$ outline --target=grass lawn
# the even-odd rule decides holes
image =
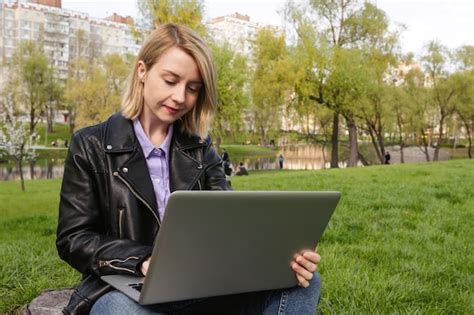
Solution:
[[[323,283],[323,294],[319,309],[324,313],[339,313],[370,314],[375,313],[474,314],[474,257],[471,247],[474,242],[474,231],[472,227],[474,220],[474,160],[456,160],[444,162],[402,165],[375,166],[366,168],[307,171],[266,171],[252,172],[246,177],[232,177],[232,184],[236,190],[338,190],[342,192],[342,199],[319,246],[319,251],[323,258],[320,267]],[[39,180],[26,182],[27,192],[21,193],[17,182],[0,182],[0,314],[12,312],[33,298],[43,289],[70,286],[79,281],[79,274],[58,259],[54,245],[60,180]]]
[[[45,132],[46,127],[46,123],[39,123],[36,127],[36,131],[40,138],[37,145],[42,145],[51,146],[52,141],[60,141],[62,145],[66,139],[70,142],[71,136],[69,132],[69,124],[55,123],[53,127],[53,133],[47,133],[47,142],[45,145],[46,130]]]

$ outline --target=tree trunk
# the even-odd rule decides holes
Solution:
[[[327,168],[326,167],[326,155],[325,153],[326,143],[325,141],[322,145],[322,149],[323,163],[323,169]]]
[[[54,132],[53,128],[54,120],[54,111],[52,106],[48,105],[47,112],[47,126],[49,134]]]
[[[359,152],[358,153],[358,157],[361,162],[364,166],[370,166],[370,164],[364,156]]]
[[[69,133],[72,135],[74,133],[75,127],[75,114],[74,110],[69,109],[68,111],[69,113],[68,118],[69,116]]]
[[[421,136],[423,147],[423,149],[419,144],[418,146],[423,153],[425,154],[426,160],[427,161],[428,161],[429,163],[430,159],[428,148],[428,144],[426,140],[426,135],[423,129],[424,128],[421,128],[421,132],[422,138]]]
[[[20,155],[18,159],[17,160],[17,164],[19,171],[20,175],[21,189],[24,193],[25,189],[25,186],[23,174],[22,167],[23,154],[21,152]],[[22,145],[21,151],[23,151],[23,147]]]
[[[443,125],[445,117],[442,112],[441,117],[439,123],[439,134],[436,145],[433,158],[433,161],[438,161],[439,157],[439,150],[441,146],[441,142],[443,137]]]
[[[400,155],[400,161],[403,165],[404,161],[404,150],[403,152],[404,147],[403,132],[401,115],[400,114],[398,108],[397,109],[397,123],[399,134]]]
[[[472,140],[471,129],[468,122],[464,117],[458,110],[457,112],[461,119],[466,129],[468,141],[468,146],[467,151],[469,159],[472,159],[472,155],[471,151],[472,147]]]
[[[357,165],[358,159],[358,155],[357,134],[357,128],[355,122],[351,119],[346,119],[349,131],[349,136],[350,154],[349,158],[348,167],[356,167]]]
[[[377,118],[376,126],[378,126],[376,130],[377,139],[380,153],[381,161],[382,165],[385,161],[385,158],[384,160],[385,154],[384,137],[380,113],[377,113]]]
[[[32,109],[30,111],[30,133],[31,135],[34,131],[35,127],[35,111],[36,110]]]
[[[35,163],[35,161],[31,161],[29,162],[30,172],[30,179],[34,179],[35,177],[34,169]]]
[[[331,168],[338,168],[338,136],[339,118],[339,114],[336,110],[333,115],[333,124],[331,140],[332,147],[331,150]]]
[[[369,123],[371,122],[367,121],[368,131],[369,129],[369,134],[371,138],[371,141],[373,145],[376,152],[378,158],[380,162],[380,164],[383,164],[384,162],[384,158],[379,149],[378,144],[377,146],[376,136],[374,133],[374,127]]]

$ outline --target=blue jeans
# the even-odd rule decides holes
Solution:
[[[319,274],[315,273],[308,288],[303,288],[298,286],[287,289],[255,292],[215,297],[174,302],[143,306],[137,303],[119,291],[112,291],[102,296],[93,306],[91,311],[91,315],[104,315],[109,314],[113,315],[128,314],[140,315],[151,314],[157,315],[162,314],[260,314],[268,315],[273,314],[295,314],[299,315],[310,314],[315,314],[320,295],[321,285]]]

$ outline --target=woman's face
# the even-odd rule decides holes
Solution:
[[[145,64],[140,60],[138,64],[138,73],[140,78],[144,85],[144,108],[142,114],[147,118],[151,118],[152,121],[156,119],[159,124],[170,125],[189,111],[196,105],[201,88],[203,84],[199,69],[193,58],[183,50],[177,47],[172,47],[165,51],[158,59],[151,69],[146,69]]]

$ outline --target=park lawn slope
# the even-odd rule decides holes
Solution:
[[[235,190],[337,190],[342,192],[342,199],[318,248],[323,258],[320,266],[323,282],[323,295],[319,309],[325,313],[467,313],[474,314],[473,295],[474,258],[470,248],[474,240],[472,225],[474,217],[474,161],[457,160],[445,162],[312,171],[268,171],[252,172],[247,177],[232,177],[232,184]],[[59,260],[54,244],[60,184],[58,180],[26,181],[27,192],[21,193],[18,182],[0,182],[0,313],[12,312],[29,301],[45,288],[56,288],[74,285],[80,278],[79,274]]]

